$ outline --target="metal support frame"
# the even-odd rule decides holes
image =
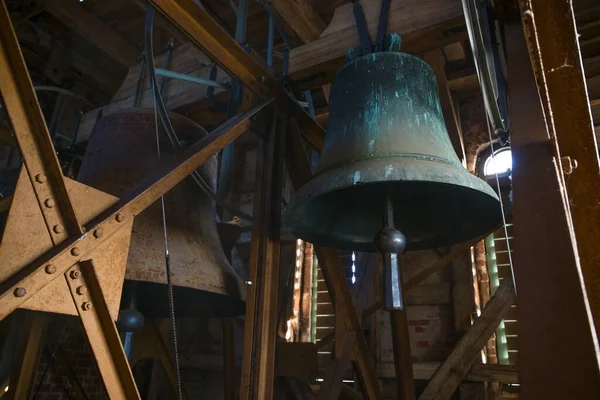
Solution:
[[[35,255],[37,259],[28,265],[24,265],[16,274],[0,285],[0,318],[5,317],[53,281],[62,275],[66,280],[110,397],[116,399],[131,399],[139,396],[113,321],[106,305],[93,264],[90,258],[92,250],[110,238],[112,234],[128,224],[123,222],[131,219],[182,180],[212,155],[247,130],[250,118],[270,102],[263,102],[252,110],[229,121],[205,138],[182,153],[182,157],[169,165],[158,174],[140,184],[142,189],[126,194],[120,202],[108,209],[88,225],[85,231],[77,219],[38,103],[6,8],[3,2],[0,14],[0,92],[16,135],[25,162],[25,166],[51,239],[55,247],[47,253]],[[84,231],[95,232],[89,235]]]
[[[91,259],[93,250],[110,239],[116,232],[131,225],[132,219],[197,168],[210,157],[248,130],[251,118],[273,100],[263,101],[249,111],[232,118],[203,139],[181,153],[180,157],[140,183],[135,190],[127,193],[115,204],[108,207],[84,226],[77,218],[36,97],[5,4],[1,1],[0,18],[0,92],[15,132],[25,163],[26,170],[54,247],[33,255],[14,275],[0,283],[0,318],[4,318],[57,279],[65,280],[90,342],[110,398],[119,399],[140,398],[138,393],[114,324],[101,290],[96,269]],[[262,98],[270,99],[276,96],[293,111],[295,118],[302,124],[305,137],[317,150],[323,146],[324,130],[305,112],[299,108],[270,72],[220,28],[216,22],[192,0],[174,2],[163,0],[151,0],[151,4],[234,78]],[[274,326],[276,313],[267,316],[267,310],[260,309],[260,314],[274,321],[263,326],[257,338],[261,347],[258,368],[254,370],[260,378],[255,389],[261,399],[268,398],[272,390],[275,329],[271,331],[268,326]],[[279,225],[275,218],[271,223],[278,228],[268,230],[260,252],[261,263],[273,277],[277,272]],[[283,152],[273,143],[285,144],[279,135],[271,143],[269,157],[277,161],[278,168],[273,168],[269,174],[282,174]],[[279,195],[267,201],[270,210],[279,206]],[[362,357],[366,357],[366,343],[363,336]],[[371,363],[372,381],[376,382]],[[271,175],[267,175],[270,182],[275,178]],[[271,291],[265,298],[270,301]]]

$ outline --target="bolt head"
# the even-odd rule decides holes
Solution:
[[[58,224],[53,227],[53,231],[58,234],[63,232],[64,231],[64,227],[62,225]]]
[[[95,230],[93,234],[95,238],[101,238],[103,235],[103,229],[101,228],[99,228]]]
[[[75,247],[71,249],[71,254],[74,256],[79,256],[81,253],[80,249],[77,247]]]
[[[117,222],[121,222],[124,221],[125,217],[123,214],[120,213],[116,215],[116,218]]]
[[[46,181],[47,179],[45,175],[41,174],[37,174],[35,178],[37,182],[42,183]]]
[[[45,267],[45,272],[49,274],[53,274],[55,273],[57,269],[55,265],[51,264]]]
[[[53,208],[55,205],[55,201],[52,199],[46,199],[44,203],[47,208]]]
[[[82,309],[85,311],[87,311],[91,309],[92,308],[92,304],[89,302],[84,302],[82,305]]]
[[[23,297],[25,296],[27,292],[25,288],[21,287],[17,287],[14,291],[15,298],[16,297]]]
[[[70,272],[70,277],[73,279],[77,279],[79,278],[81,274],[80,271],[76,270],[74,270]]]
[[[79,295],[83,295],[87,293],[87,288],[83,286],[80,286],[76,288],[76,293]]]

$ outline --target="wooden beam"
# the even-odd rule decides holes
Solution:
[[[464,379],[465,381],[478,382],[496,382],[512,384],[516,384],[520,383],[518,366],[514,365],[486,364],[476,363],[472,365]],[[414,378],[418,380],[430,380],[443,363],[438,362],[417,362],[413,364]],[[377,373],[379,378],[396,378],[393,362],[382,362],[377,364]]]
[[[272,111],[268,140],[261,145],[257,162],[257,173],[254,203],[254,216],[249,267],[249,279],[253,284],[247,288],[246,310],[240,396],[240,400],[268,400],[273,398],[273,390],[275,363],[275,344],[276,340],[280,250],[281,200],[286,132],[288,125],[286,113],[275,107]]]
[[[600,254],[597,250],[597,244],[600,240],[600,226],[589,221],[600,221],[600,190],[599,157],[597,145],[594,135],[594,125],[591,118],[581,57],[586,55],[584,41],[581,42],[581,53],[578,42],[578,34],[571,2],[555,0],[548,1],[532,0],[526,2],[520,1],[524,27],[528,37],[528,46],[532,60],[536,66],[534,70],[546,111],[550,135],[554,140],[556,156],[567,156],[577,160],[578,166],[569,177],[565,186],[570,205],[569,209],[575,234],[580,266],[593,319],[592,324],[597,340],[600,334]],[[593,55],[597,55],[600,50],[600,34],[594,38],[596,45]],[[590,97],[600,96],[600,87],[595,95],[590,92]]]
[[[383,398],[377,378],[368,345],[361,326],[348,285],[344,277],[338,254],[335,250],[327,248],[314,246],[333,305],[339,310],[347,330],[356,333],[355,356],[359,374],[367,398],[375,400]],[[291,121],[292,129],[288,139],[290,143],[286,150],[287,167],[294,187],[298,188],[311,179],[312,175],[310,164],[302,142],[298,125]]]
[[[92,14],[87,11],[80,5],[73,1],[48,0],[46,6],[46,10],[54,17],[93,45],[124,66],[128,67],[136,63],[140,53],[140,50],[130,44],[122,37]]]
[[[342,380],[350,365],[352,349],[355,343],[356,334],[353,332],[348,332],[343,336],[341,355],[339,358],[331,361],[331,365],[327,369],[323,384],[317,394],[317,400],[335,400],[339,399],[343,383]]]
[[[460,124],[455,111],[452,96],[447,83],[445,68],[445,61],[441,49],[437,49],[429,52],[425,53],[424,58],[425,62],[430,65],[437,79],[440,101],[443,115],[450,138],[455,151],[461,161],[466,159],[463,136],[460,128]]]
[[[579,186],[587,182],[588,193],[582,193],[583,186],[572,192],[573,173],[567,179],[569,196],[564,195],[565,184],[552,133],[547,127],[547,118],[553,117],[543,111],[539,90],[544,91],[543,78],[536,77],[529,56],[540,48],[536,44],[526,45],[526,39],[534,39],[537,33],[531,26],[524,32],[519,25],[507,25],[506,30],[506,42],[508,66],[508,93],[511,100],[509,107],[511,119],[511,148],[513,155],[513,186],[514,254],[515,276],[519,299],[517,314],[519,325],[519,364],[521,368],[521,395],[525,398],[600,398],[600,376],[598,364],[595,329],[590,313],[594,314],[598,293],[590,293],[596,282],[588,277],[598,276],[597,270],[585,270],[584,265],[599,256],[582,251],[580,246],[591,248],[593,237],[598,228],[595,217],[597,210],[589,210],[587,222],[581,219],[590,204],[586,201],[596,193],[595,177],[585,181],[589,166],[583,168],[583,176],[578,176]],[[562,84],[552,77],[552,88],[562,87],[561,94],[565,98],[552,105],[553,116],[562,120],[566,113],[577,110],[585,98],[573,100],[571,104],[559,104],[577,94],[575,76],[564,76]],[[585,140],[586,135],[593,136],[582,129],[585,117],[589,122],[589,108],[586,115],[573,121],[569,128],[561,122],[563,140]],[[574,157],[580,164],[598,161],[577,156],[581,150],[592,153],[592,149],[573,149],[569,146],[569,151],[562,154]],[[554,8],[559,2],[548,1],[538,4],[541,19],[546,14],[545,7]],[[558,32],[548,32],[548,40],[556,40],[556,35],[568,21],[553,25]],[[558,16],[547,21],[561,21],[573,11],[565,7]],[[567,349],[562,346],[565,341],[578,344]],[[556,68],[554,63],[547,64],[544,60],[544,68]],[[571,64],[566,69],[576,71],[576,64]],[[540,275],[538,265],[544,265],[544,272]],[[560,39],[561,44],[568,42],[566,35]],[[551,48],[559,44],[544,43]],[[569,63],[576,63],[576,59],[568,58]],[[525,12],[524,16],[530,19],[531,13]],[[546,235],[551,226],[552,235]],[[566,60],[563,52],[561,64]]]
[[[425,2],[418,0],[401,1],[397,0],[391,2],[389,13],[388,31],[401,34],[403,41],[402,49],[406,52],[421,53],[447,44],[466,39],[466,32],[460,28],[464,25],[463,9],[460,2],[452,0],[440,0]],[[336,9],[332,21],[319,39],[294,49],[290,52],[289,63],[289,75],[304,89],[316,87],[331,82],[334,73],[343,66],[346,51],[360,44],[351,3],[347,3]],[[361,1],[370,36],[375,37],[378,24],[381,0]]]
[[[314,8],[307,0],[296,0],[292,1],[286,0],[268,0],[268,2],[281,16],[304,42],[310,42],[318,38],[325,29],[326,25]]]
[[[405,309],[401,310],[389,311],[392,336],[393,348],[393,355],[395,368],[396,394],[397,398],[401,400],[415,400],[415,391],[413,367],[412,362],[410,340],[408,326],[408,317]]]
[[[468,331],[460,340],[448,358],[442,364],[433,376],[425,389],[420,396],[418,400],[433,400],[448,399],[466,377],[477,355],[481,350],[500,322],[503,316],[513,303],[515,299],[512,283],[505,279],[501,284],[492,298],[484,309],[481,315],[475,322]]]

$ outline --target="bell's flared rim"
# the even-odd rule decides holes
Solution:
[[[296,236],[316,245],[348,250],[374,252],[373,239],[382,227],[383,207],[386,193],[390,191],[396,214],[396,227],[404,233],[407,239],[406,251],[422,250],[452,245],[478,237],[498,226],[502,218],[497,194],[489,185],[460,166],[432,160],[396,157],[368,158],[323,171],[296,192],[283,216],[284,227]]]

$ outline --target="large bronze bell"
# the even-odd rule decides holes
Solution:
[[[382,216],[388,193],[394,210],[394,226],[406,236],[406,250],[418,250],[455,244],[483,234],[499,223],[501,217],[497,195],[486,183],[469,173],[462,165],[453,149],[444,123],[435,76],[430,67],[419,58],[395,51],[386,51],[351,59],[336,75],[331,91],[329,121],[322,154],[317,164],[314,178],[298,190],[284,217],[285,226],[297,236],[309,242],[329,247],[361,251],[375,251],[374,239],[382,227]]]
[[[171,263],[176,317],[187,317],[235,316],[245,312],[245,287],[229,263],[222,249],[216,228],[215,204],[194,182],[191,177],[187,177],[164,196],[168,237],[168,246]],[[116,196],[120,196],[158,168],[176,156],[161,126],[159,132],[161,156],[159,160],[157,153],[154,110],[149,109],[129,109],[105,116],[96,124],[86,152],[79,176],[80,181]],[[169,316],[165,263],[165,244],[161,206],[158,200],[135,218],[125,277],[129,280],[138,281],[135,287],[135,296],[138,309],[146,316],[165,317]],[[206,134],[202,127],[182,116],[170,113],[170,117],[180,141],[184,143],[193,143]],[[212,156],[199,170],[200,174],[214,191],[216,185],[217,158]]]

